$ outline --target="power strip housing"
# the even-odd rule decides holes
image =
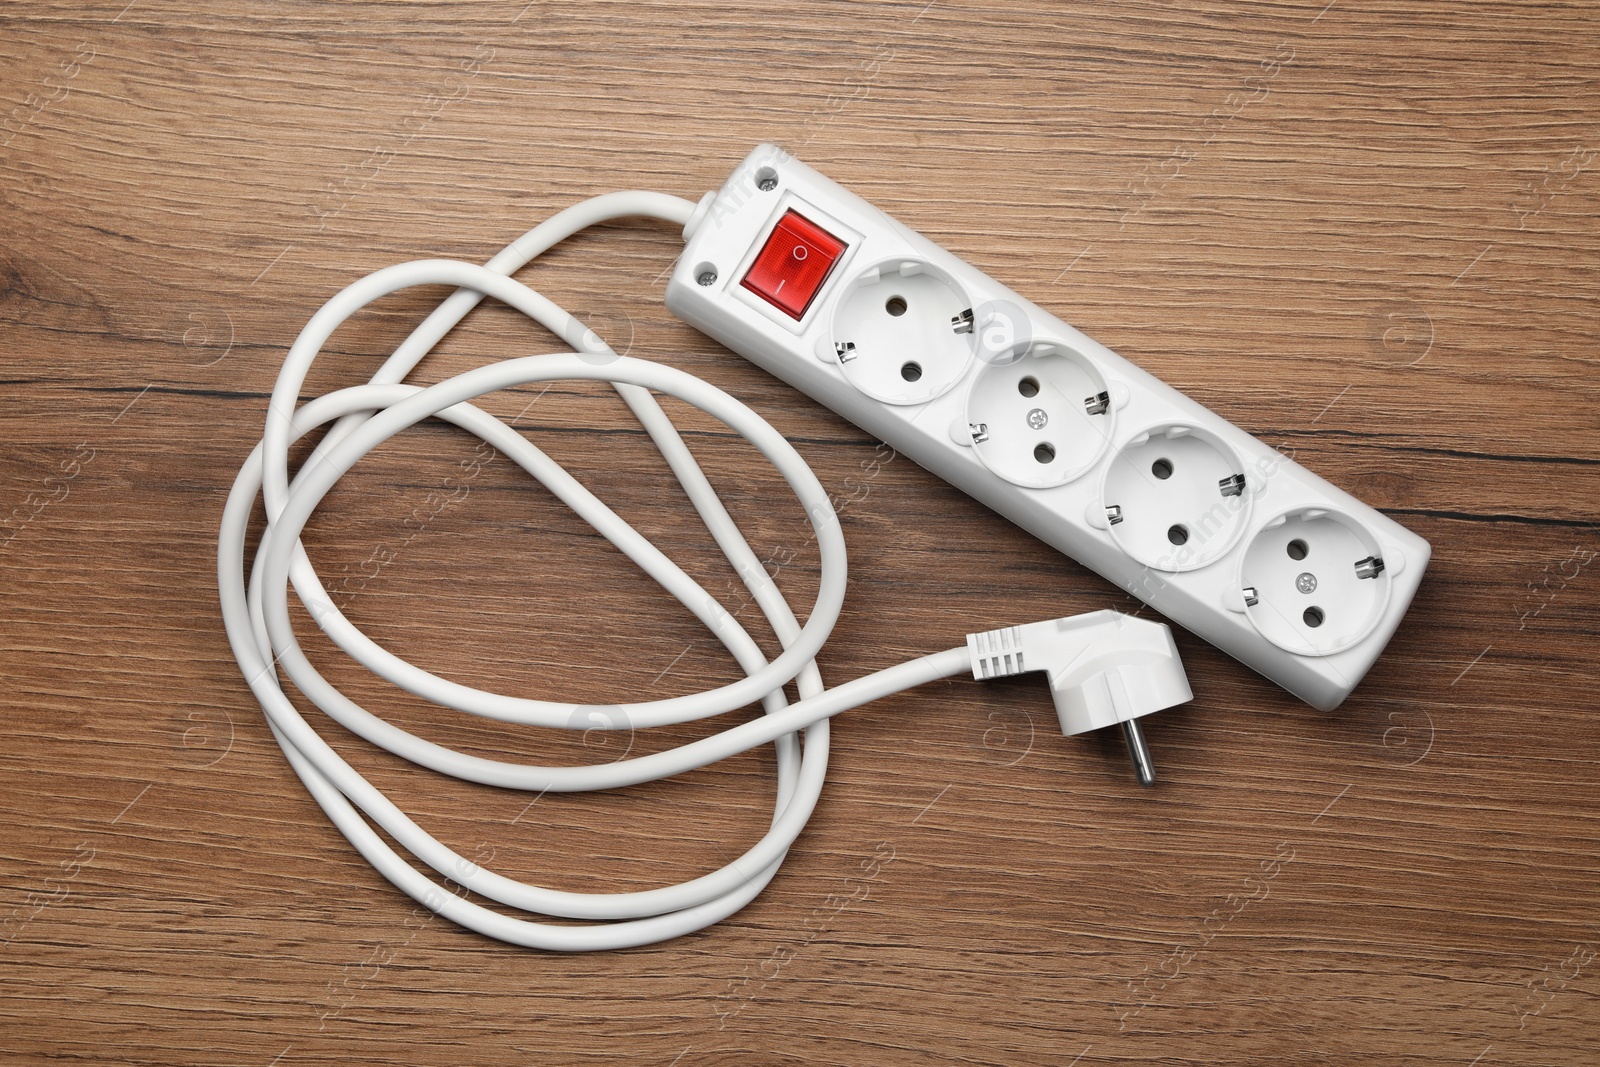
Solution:
[[[685,231],[686,247],[669,280],[665,302],[675,315],[828,407],[1319,709],[1336,708],[1372,666],[1411,602],[1432,552],[1427,542],[1177,391],[774,146],[762,145],[750,154],[718,192],[706,195]]]

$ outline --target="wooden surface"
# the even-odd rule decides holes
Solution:
[[[1596,820],[1600,309],[1600,26],[1590,3],[1291,2],[497,3],[40,3],[0,13],[2,285],[0,292],[0,759],[0,1047],[8,1063],[297,1064],[1572,1064],[1600,1063],[1600,820]],[[1365,683],[1337,713],[1318,714],[1185,632],[1178,637],[1197,699],[1148,722],[1162,785],[1135,789],[1113,738],[1061,739],[1037,678],[986,687],[957,679],[863,708],[840,720],[823,804],[778,878],[752,906],[712,930],[652,948],[573,958],[512,949],[419,914],[346,846],[286,767],[229,655],[216,609],[213,540],[227,483],[254,443],[283,350],[320,301],[366,271],[420,256],[484,259],[530,225],[583,196],[632,186],[696,197],[769,138],[1432,541],[1435,559],[1407,620]],[[354,619],[387,646],[449,676],[554,699],[620,700],[689,691],[736,676],[701,629],[545,494],[449,430],[424,426],[381,450],[331,495],[307,542]],[[846,614],[821,662],[833,682],[957,643],[967,630],[1135,603],[935,479],[804,398],[672,319],[659,300],[679,240],[668,226],[629,221],[591,230],[523,275],[634,354],[688,369],[744,398],[793,439],[843,507],[853,577]],[[634,791],[539,800],[450,783],[380,755],[329,725],[340,750],[448,842],[509,874],[565,888],[642,888],[711,870],[758,835],[770,810],[767,751]],[[602,389],[561,386],[491,400],[731,605],[737,587],[626,412]],[[751,451],[686,415],[690,441],[793,601],[810,602],[817,559],[793,500]],[[527,760],[607,758],[571,739],[446,716],[378,685],[321,642],[313,658],[367,706],[446,743]],[[397,295],[340,331],[307,388],[316,393],[365,378],[440,291]],[[447,341],[425,378],[551,345],[521,319],[491,307]]]

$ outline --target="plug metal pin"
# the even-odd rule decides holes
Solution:
[[[1150,752],[1137,719],[1127,719],[1120,724],[1134,771],[1141,786],[1150,787],[1155,784],[1156,776]]]

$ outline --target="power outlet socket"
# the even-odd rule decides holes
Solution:
[[[1352,691],[1386,645],[1413,597],[1432,552],[1427,542],[1170,387],[777,148],[766,144],[752,152],[718,192],[706,195],[685,230],[686,247],[668,283],[666,303],[675,315],[809,395],[1314,706],[1330,711]]]

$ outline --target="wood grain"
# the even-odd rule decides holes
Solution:
[[[1593,1064],[1600,1055],[1600,822],[1595,811],[1600,553],[1600,181],[1600,29],[1590,3],[1417,1],[740,3],[65,3],[43,0],[0,13],[0,344],[0,732],[0,1050],[20,1064],[1082,1064]],[[776,142],[1431,540],[1437,555],[1406,622],[1367,681],[1337,713],[1317,714],[1189,634],[1178,636],[1197,700],[1151,721],[1161,788],[1133,789],[1113,738],[1060,739],[1035,679],[981,688],[956,679],[859,709],[840,721],[823,805],[774,884],[748,909],[704,933],[651,948],[576,958],[516,950],[417,916],[329,827],[283,762],[231,660],[216,611],[213,540],[226,486],[254,442],[283,350],[319,302],[365,271],[424,255],[480,260],[562,205],[620,187],[699,195],[761,140]],[[622,699],[688,691],[735,675],[692,621],[504,461],[483,464],[448,508],[429,501],[473,453],[456,433],[424,426],[384,448],[335,491],[307,534],[312,553],[376,639],[444,675],[559,699]],[[953,644],[968,630],[1134,602],[900,457],[874,470],[869,437],[670,318],[658,298],[678,242],[667,226],[606,225],[557,249],[524,277],[635,354],[688,369],[751,403],[796,443],[846,508],[851,600],[821,664],[834,682]],[[640,790],[539,800],[440,781],[328,728],[336,746],[448,842],[512,875],[572,889],[643,888],[724,863],[765,825],[772,760],[761,752]],[[624,408],[601,389],[565,385],[491,400],[714,591],[737,589]],[[815,592],[815,554],[780,479],[705,420],[683,415],[691,444],[793,601]],[[387,690],[307,634],[330,678],[394,721],[469,750],[526,759],[594,757],[571,739],[451,717]],[[440,293],[394,296],[338,332],[308,391],[361,381]],[[551,344],[514,316],[486,307],[424,365],[430,378]],[[397,556],[374,577],[362,565],[378,547]]]

